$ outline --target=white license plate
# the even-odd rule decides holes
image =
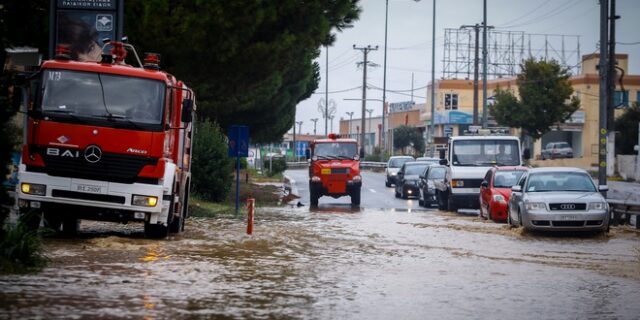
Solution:
[[[75,191],[81,192],[92,193],[101,194],[102,192],[102,186],[97,185],[77,184],[75,186]]]
[[[559,218],[561,218],[561,220],[577,220],[578,216],[574,215],[563,215]]]

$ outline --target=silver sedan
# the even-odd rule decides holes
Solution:
[[[606,191],[608,186],[601,186],[597,188],[587,172],[579,168],[554,167],[550,168],[533,168],[522,176],[517,185],[513,186],[508,205],[508,225],[521,225],[527,230],[531,229],[569,231],[578,230],[607,230],[609,221],[609,208],[606,201],[599,191]]]

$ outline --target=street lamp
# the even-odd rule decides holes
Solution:
[[[303,121],[296,121],[296,125],[297,123],[299,127],[298,133],[301,134],[301,126],[303,123]]]
[[[313,133],[315,137],[316,134],[316,127],[317,121],[320,119],[316,118],[313,118],[309,120],[312,121],[314,124],[314,129]]]
[[[386,81],[387,59],[387,49],[388,27],[388,5],[389,1],[387,0],[385,2],[385,25],[384,48],[384,56],[383,79],[383,86],[382,109],[382,126],[381,139],[382,143],[381,150],[381,161],[383,161],[384,153],[386,147],[385,132],[386,134],[385,123],[385,106],[387,102],[386,97]],[[433,38],[434,43],[432,45],[435,49],[435,35]],[[419,2],[421,0],[414,0],[415,2]],[[435,12],[434,14],[434,24],[435,22]],[[434,0],[434,9],[435,7],[435,0]]]
[[[348,114],[350,118],[349,119],[349,123],[348,134],[350,138],[351,136],[351,129],[352,117],[354,113],[355,112],[346,112],[347,116]]]

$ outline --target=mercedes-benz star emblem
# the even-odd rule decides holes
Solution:
[[[84,157],[87,162],[92,163],[96,163],[101,160],[102,155],[102,151],[98,146],[94,145],[90,145],[85,149],[84,153]]]

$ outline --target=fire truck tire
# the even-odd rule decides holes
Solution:
[[[38,209],[29,209],[25,210],[21,210],[20,222],[29,230],[36,230],[39,228],[41,219],[42,217],[42,211]]]
[[[62,221],[62,235],[68,237],[72,237],[76,235],[79,229],[80,220],[78,219],[74,216],[68,216],[70,217],[65,217]]]
[[[312,189],[310,191],[310,202],[311,206],[316,207],[318,206],[319,200],[319,196],[317,192]]]
[[[361,201],[361,191],[359,187],[358,189],[352,192],[350,196],[351,198],[351,204],[354,206],[359,206]]]
[[[52,230],[56,233],[60,231],[62,224],[62,219],[57,214],[53,214],[48,212],[44,212],[43,215],[44,222],[44,226]]]

